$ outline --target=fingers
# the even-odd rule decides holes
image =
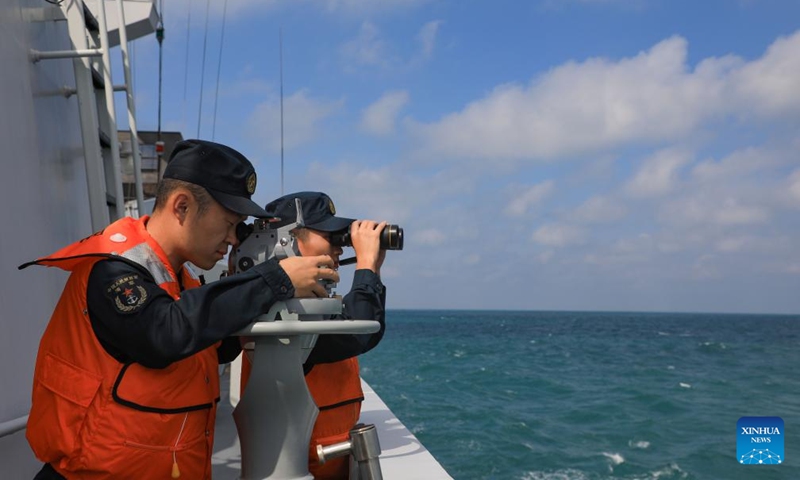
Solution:
[[[311,287],[311,289],[309,297],[314,297],[323,298],[328,297],[328,293],[326,289],[318,282],[314,282],[314,283]]]
[[[351,226],[351,236],[354,230],[358,230],[360,232],[366,232],[364,233],[373,232],[379,234],[388,223],[386,221],[378,222],[371,220],[355,220]]]
[[[320,268],[326,267],[332,269],[335,265],[334,260],[328,255],[318,255],[320,256],[302,257],[310,259]]]
[[[319,280],[324,280],[336,283],[339,281],[339,274],[334,268],[334,263],[332,257],[325,255],[320,256],[304,257],[290,257],[280,261],[280,264],[289,277],[295,289],[295,297],[325,297],[328,295],[323,285],[319,284]]]

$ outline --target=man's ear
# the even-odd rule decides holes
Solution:
[[[181,224],[186,220],[191,203],[191,199],[187,192],[180,190],[178,190],[172,198],[170,203],[172,212]]]

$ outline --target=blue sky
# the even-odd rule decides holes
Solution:
[[[385,220],[405,228],[405,251],[389,253],[383,272],[391,308],[450,308],[752,312],[800,313],[800,1],[557,0],[501,1],[409,0],[228,0],[219,84],[217,80],[224,1],[212,0],[206,30],[206,0],[165,0],[163,130],[181,130],[187,139],[198,136],[231,145],[249,156],[260,173],[256,199],[263,204],[280,195],[279,30],[283,31],[285,191],[322,190],[332,195],[340,215]],[[139,129],[156,129],[158,44],[152,36],[135,41],[133,55]]]

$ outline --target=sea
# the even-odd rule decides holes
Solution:
[[[362,376],[454,479],[543,480],[800,479],[800,315],[499,311],[389,310],[384,340],[372,351],[361,356]],[[742,465],[737,450],[737,422],[743,417],[780,417],[783,421],[784,454],[780,464]]]

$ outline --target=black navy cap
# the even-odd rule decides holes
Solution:
[[[185,181],[205,188],[214,199],[224,207],[238,214],[262,218],[268,218],[272,216],[250,199],[255,190],[257,182],[255,169],[249,160],[236,150],[221,144],[200,140],[187,140],[176,143],[162,177]]]
[[[279,221],[270,223],[270,227],[277,228],[296,222],[296,210],[295,199],[301,199],[305,227],[315,230],[326,232],[337,232],[348,228],[355,220],[350,218],[336,217],[336,210],[333,202],[327,195],[321,192],[299,192],[286,195],[269,203],[265,209],[272,215],[279,217]]]

